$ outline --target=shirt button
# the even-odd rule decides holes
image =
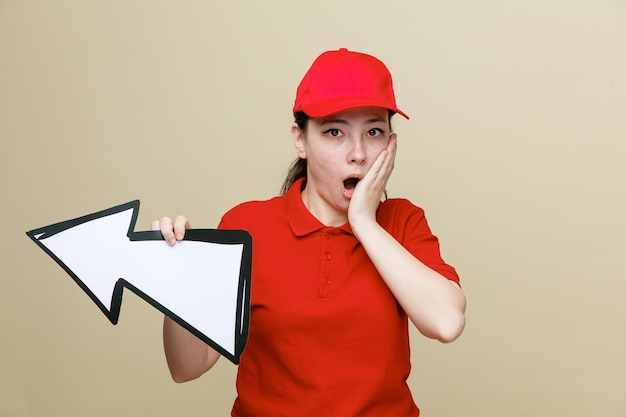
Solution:
[[[330,261],[332,259],[332,255],[330,253],[326,252],[324,255],[324,259],[327,261]]]
[[[331,282],[330,278],[325,278],[324,280],[324,284],[328,286],[329,284],[330,286]]]
[[[329,240],[332,239],[333,236],[331,232],[325,232],[325,238]]]

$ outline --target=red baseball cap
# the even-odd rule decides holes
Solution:
[[[409,119],[396,105],[391,74],[383,62],[368,54],[350,51],[344,48],[337,50],[327,51],[318,56],[309,69],[300,83],[297,90],[293,113],[301,111],[314,118],[321,117],[344,110],[359,107],[379,107],[389,109]]]

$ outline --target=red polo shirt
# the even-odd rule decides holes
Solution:
[[[253,241],[250,326],[247,346],[241,357],[237,378],[238,395],[231,414],[238,417],[321,416],[327,417],[374,416],[414,417],[420,415],[406,383],[410,370],[408,319],[347,224],[340,227],[325,227],[306,209],[301,197],[303,181],[299,179],[284,196],[241,204],[224,215],[219,227],[225,229],[245,229],[251,234]],[[437,239],[431,232],[421,209],[402,199],[389,199],[378,206],[377,221],[418,259],[453,281],[458,282],[456,271],[442,260]]]

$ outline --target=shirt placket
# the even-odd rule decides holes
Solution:
[[[334,249],[336,246],[336,235],[335,230],[330,229],[326,229],[323,233],[320,255],[321,259],[320,260],[321,264],[320,273],[318,280],[318,291],[319,297],[323,298],[327,297],[332,293],[334,276],[333,277],[334,264],[335,260],[333,259],[336,251]]]

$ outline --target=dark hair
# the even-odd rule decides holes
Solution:
[[[307,176],[307,160],[298,157],[290,165],[285,179],[281,188],[281,195],[284,195],[295,182],[299,179]],[[304,132],[307,128],[309,117],[305,112],[300,111],[294,114],[294,121],[300,130]],[[390,131],[392,131],[391,124],[391,118],[396,113],[390,109],[388,112]],[[385,192],[385,199],[386,197],[386,190]]]
[[[300,178],[306,177],[307,173],[307,160],[298,157],[290,165],[285,179],[281,188],[281,195],[284,195],[293,184]],[[294,121],[301,131],[305,131],[307,127],[309,116],[301,110],[294,115],[295,119]]]

